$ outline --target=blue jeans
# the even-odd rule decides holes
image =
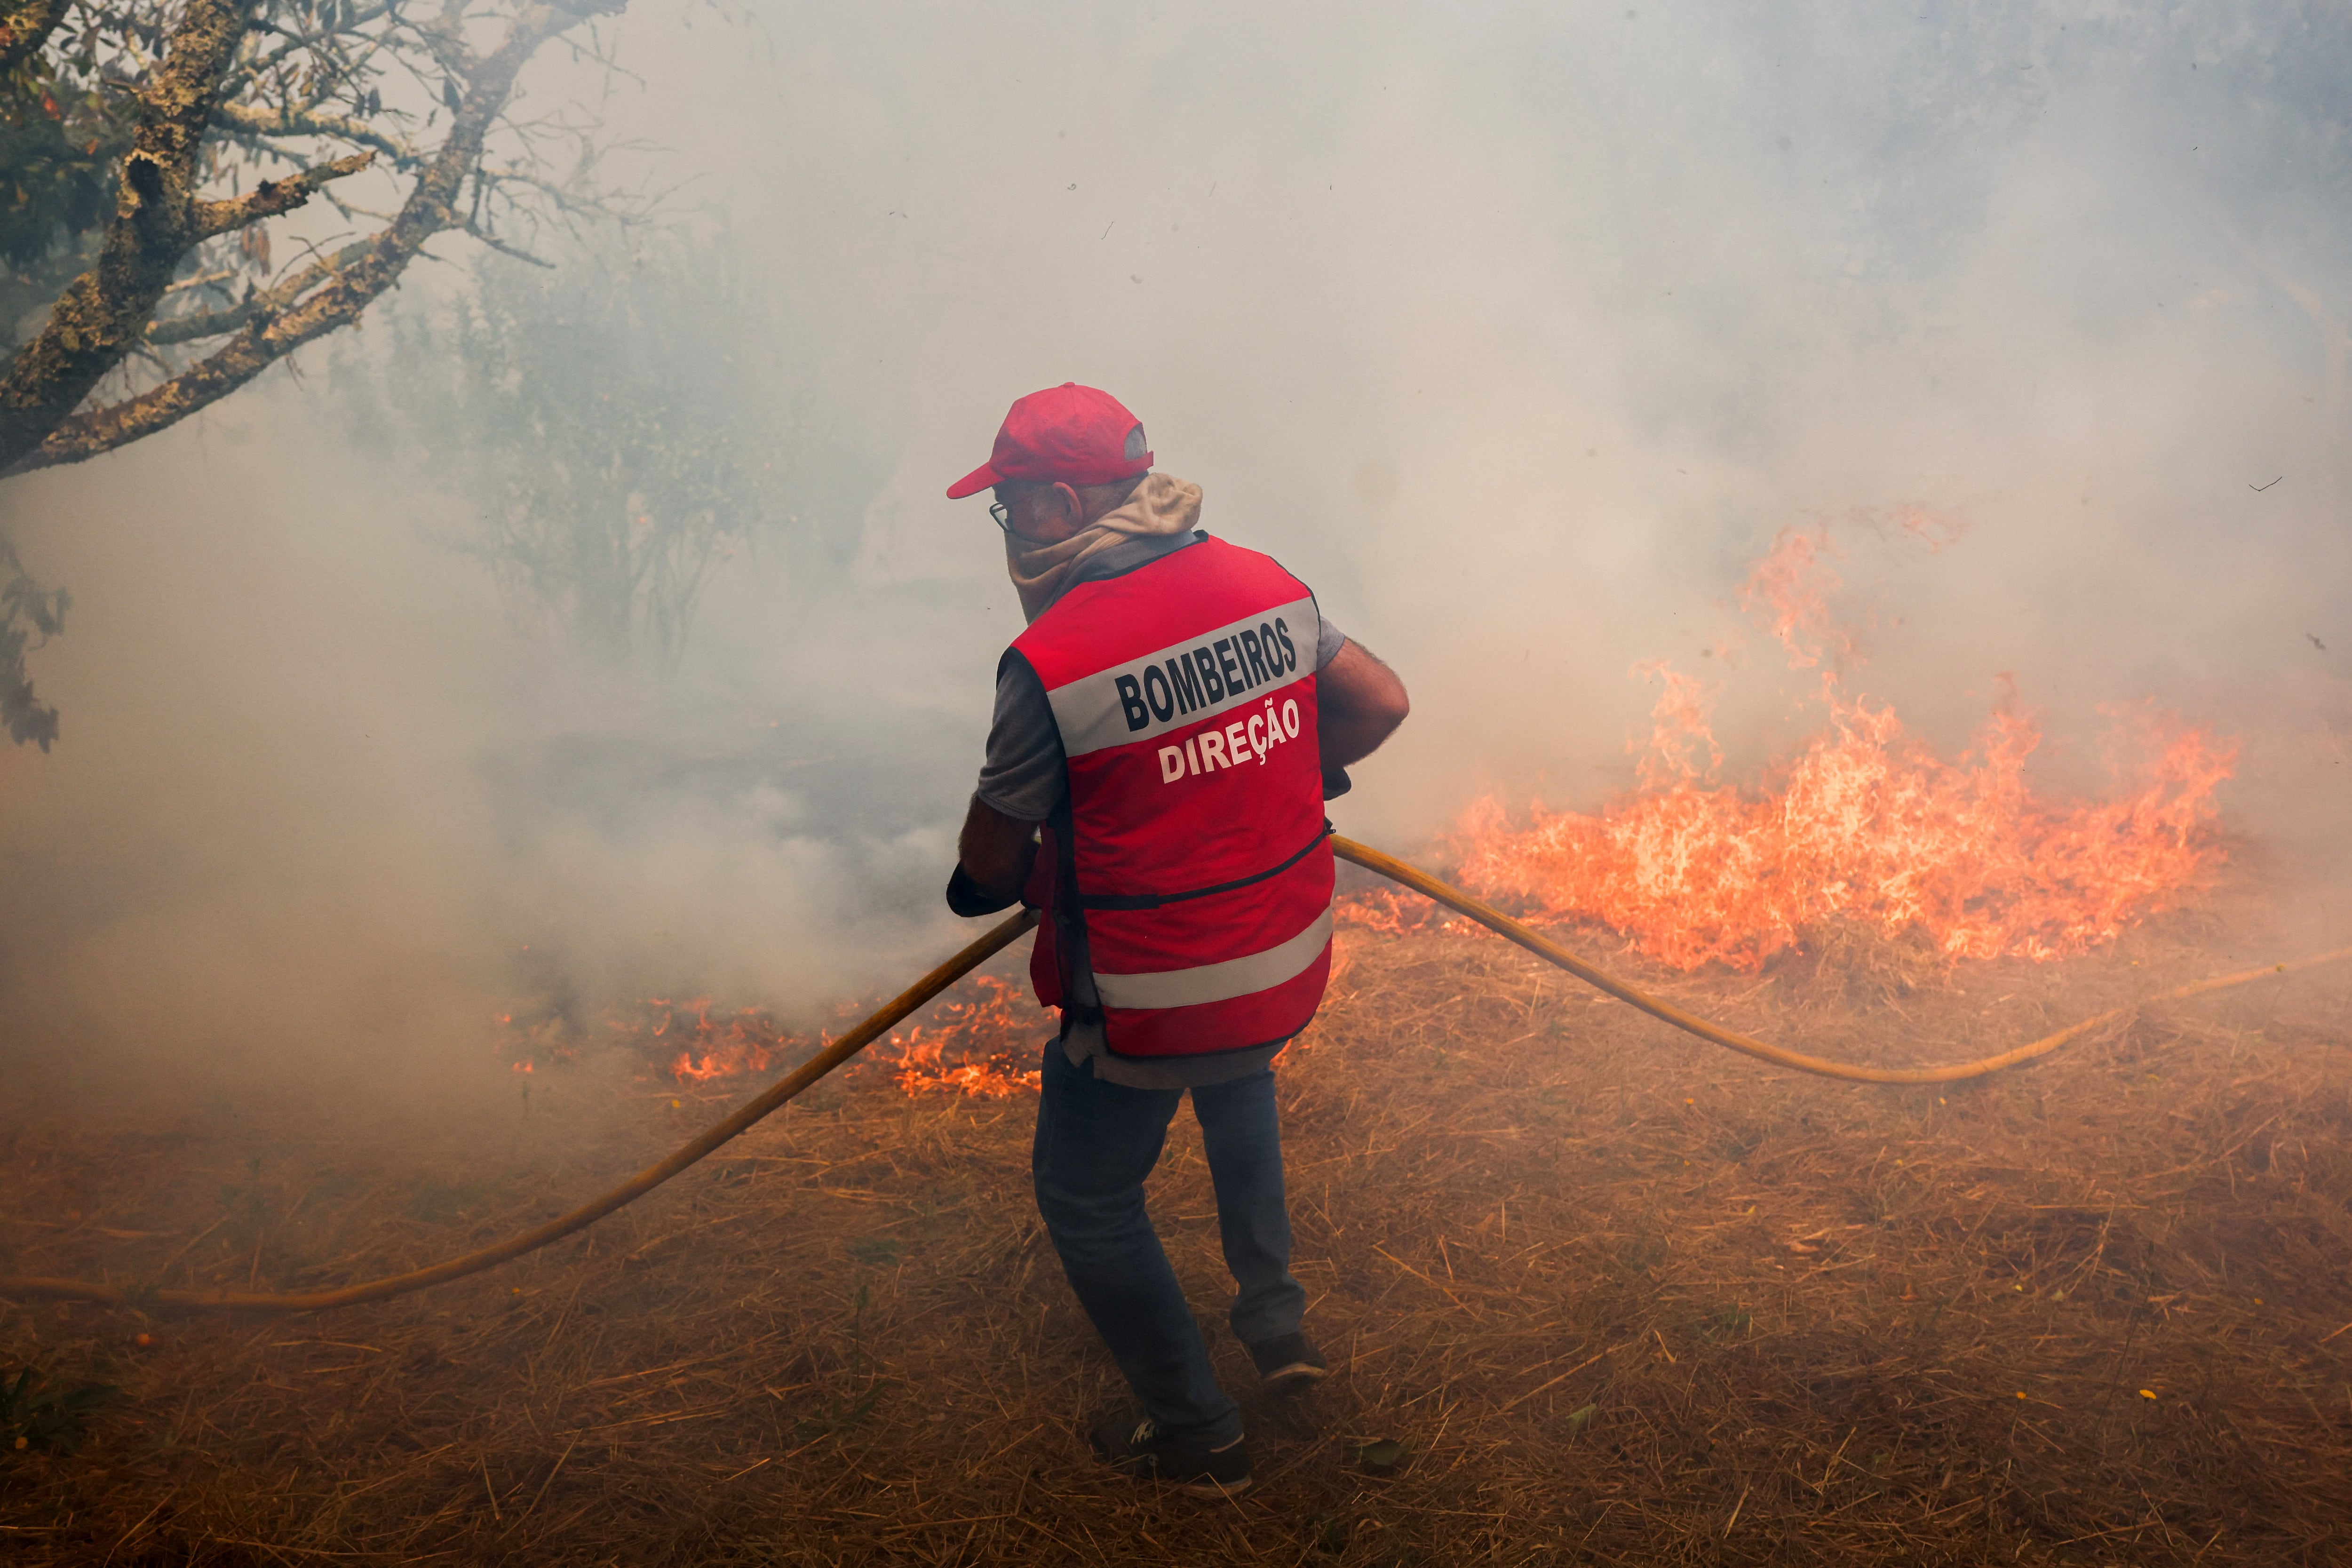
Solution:
[[[1039,1209],[1072,1287],[1150,1418],[1166,1429],[1198,1429],[1217,1439],[1240,1435],[1239,1410],[1216,1384],[1206,1346],[1148,1215],[1142,1190],[1185,1089],[1140,1089],[1105,1082],[1087,1065],[1074,1068],[1056,1040],[1045,1046],[1033,1170]],[[1286,1207],[1274,1073],[1265,1068],[1242,1079],[1191,1089],[1214,1190],[1224,1258],[1240,1290],[1228,1317],[1235,1335],[1250,1345],[1299,1331],[1307,1298],[1288,1269],[1291,1233]]]

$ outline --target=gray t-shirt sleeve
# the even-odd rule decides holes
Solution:
[[[1009,656],[1000,668],[992,720],[975,795],[984,804],[1013,820],[1041,823],[1048,818],[1066,790],[1066,760],[1057,728],[1041,682],[1025,659]],[[1347,639],[1328,618],[1321,620],[1316,653],[1317,670],[1328,666]]]
[[[1061,800],[1066,786],[1064,752],[1046,695],[1034,671],[1024,658],[1008,657],[1000,668],[992,721],[976,794],[982,802],[1009,817],[1024,822],[1045,822]]]
[[[1328,618],[1319,618],[1319,628],[1315,668],[1318,671],[1328,665],[1337,655],[1347,639],[1344,634]]]

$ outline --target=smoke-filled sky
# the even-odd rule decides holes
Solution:
[[[2095,788],[2100,705],[2150,698],[2252,742],[2231,826],[2299,846],[2352,833],[2352,538],[2345,528],[2352,22],[2323,5],[1926,5],[1340,6],[753,5],[745,16],[645,4],[622,22],[614,132],[645,136],[783,326],[762,341],[777,426],[803,507],[713,583],[677,670],[615,672],[516,629],[478,566],[434,542],[465,510],[387,436],[357,428],[329,366],[373,353],[365,332],[127,454],[0,488],[0,513],[36,574],[75,594],[67,636],[34,656],[35,679],[66,715],[57,751],[0,756],[0,969],[9,1054],[320,1064],[478,1056],[499,997],[563,982],[589,995],[706,986],[807,1016],[942,951],[959,929],[936,902],[984,731],[995,655],[1019,625],[982,501],[945,502],[1014,395],[1069,378],[1111,389],[1146,422],[1162,468],[1204,486],[1206,527],[1280,556],[1414,691],[1414,717],[1334,811],[1344,831],[1413,849],[1485,789],[1588,806],[1625,786],[1653,689],[1628,671],[1658,657],[1706,674],[1743,571],[1782,527],[1830,525],[1866,662],[1853,675],[1948,751],[1963,746],[2005,671],[2048,713],[2050,778]],[[1752,626],[1720,714],[1735,776],[1802,732],[1801,692]],[[550,58],[531,79],[540,104],[602,87]],[[1924,511],[1958,541],[1932,552],[1896,523]]]

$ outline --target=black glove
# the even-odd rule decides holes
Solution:
[[[967,873],[960,862],[954,871],[946,890],[946,900],[952,912],[962,918],[974,918],[1001,911],[1017,901],[1017,897],[997,898],[984,891]]]
[[[1322,772],[1323,799],[1327,801],[1344,795],[1352,789],[1352,781],[1344,767],[1328,766]]]

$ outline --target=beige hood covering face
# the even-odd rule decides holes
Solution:
[[[1198,486],[1156,472],[1148,474],[1128,501],[1067,540],[1046,545],[1034,545],[1008,531],[1005,538],[1009,575],[1019,595],[1025,619],[1033,622],[1059,595],[1081,561],[1128,539],[1175,534],[1190,531],[1198,523],[1202,492]]]

